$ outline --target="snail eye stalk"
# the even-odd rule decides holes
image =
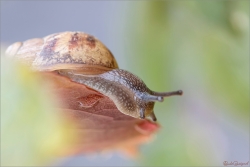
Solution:
[[[183,91],[181,90],[177,90],[179,91],[165,92],[156,92],[152,91],[152,95],[158,96],[165,97],[176,95],[182,95],[183,93]]]
[[[176,95],[181,95],[183,94],[182,90],[177,90],[179,91],[167,92],[154,92],[153,90],[151,94],[148,94],[140,96],[141,99],[147,101],[155,102],[159,101],[157,102],[162,102],[164,101],[164,97],[166,97]]]
[[[162,96],[158,96],[147,94],[142,96],[141,95],[141,99],[146,101],[157,102],[155,101],[163,102],[164,98]]]

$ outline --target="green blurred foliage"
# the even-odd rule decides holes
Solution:
[[[234,2],[236,1],[226,1],[214,2],[205,0],[201,2],[197,1],[192,1],[176,2],[172,1],[162,2],[139,3],[137,6],[142,10],[137,10],[137,16],[136,20],[142,21],[136,24],[139,26],[134,35],[136,43],[137,54],[129,59],[136,60],[132,62],[133,67],[137,67],[137,63],[143,69],[140,75],[154,77],[147,82],[152,85],[163,77],[161,74],[172,75],[173,70],[182,63],[191,63],[196,67],[190,70],[202,70],[206,75],[199,76],[204,82],[209,90],[225,96],[231,101],[233,105],[238,105],[246,114],[248,110],[248,65],[249,42],[248,17],[249,12],[242,10],[247,6],[248,2],[244,1]],[[235,13],[242,16],[242,22],[247,22],[245,27],[236,27],[242,25],[234,25],[233,21]],[[162,88],[171,83],[173,76],[169,76],[167,82],[156,86]]]
[[[189,0],[185,1],[160,1],[134,2],[132,8],[136,10],[130,10],[130,15],[127,26],[130,30],[129,34],[129,40],[133,42],[126,47],[131,49],[127,53],[131,71],[140,76],[151,89],[157,91],[182,89],[185,94],[181,97],[173,97],[166,99],[164,103],[156,104],[155,111],[162,128],[155,142],[149,146],[143,147],[144,156],[141,160],[142,165],[179,166],[198,166],[223,165],[223,161],[227,160],[234,147],[238,147],[245,150],[249,147],[244,148],[235,142],[230,141],[231,136],[228,134],[226,125],[235,135],[249,138],[249,37],[249,1],[232,1]],[[239,160],[245,152],[238,152]],[[234,131],[227,126],[229,125],[238,129]],[[233,160],[237,160],[236,156]]]
[[[45,165],[49,163],[60,154],[65,148],[69,147],[69,144],[72,140],[71,136],[73,136],[67,127],[70,127],[69,123],[55,108],[56,101],[54,95],[50,95],[49,83],[47,83],[39,76],[33,73],[25,66],[7,58],[1,53],[1,131],[1,166],[30,166]]]

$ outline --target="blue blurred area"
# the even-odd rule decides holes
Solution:
[[[86,155],[80,155],[70,158],[65,159],[65,158],[57,160],[58,161],[51,165],[56,166],[96,166],[135,166],[135,163],[122,155],[117,153],[113,154],[115,155],[107,154],[109,155]]]
[[[14,42],[27,40],[33,38],[40,38],[53,33],[68,31],[82,31],[93,35],[102,41],[112,52],[115,55],[120,66],[124,66],[125,58],[125,53],[123,52],[124,32],[126,30],[125,13],[128,6],[128,2],[96,1],[1,1],[1,43],[8,45]]]

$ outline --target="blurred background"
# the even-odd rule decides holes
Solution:
[[[184,1],[71,1],[1,1],[1,45],[4,49],[10,44],[17,41],[23,41],[31,38],[42,37],[53,33],[67,31],[83,31],[93,35],[102,41],[114,54],[120,67],[140,76],[150,89],[157,91],[168,91],[180,89],[184,90],[184,95],[180,97],[172,97],[167,99],[162,103],[157,103],[155,107],[155,113],[162,127],[153,142],[140,148],[141,155],[134,160],[117,153],[110,157],[105,157],[98,155],[88,157],[81,155],[70,157],[64,157],[52,160],[52,165],[58,166],[63,165],[73,166],[78,165],[119,166],[223,166],[223,161],[236,161],[244,163],[249,162],[249,45],[249,1],[240,0],[234,1],[187,0]],[[4,76],[8,77],[1,65],[1,84]],[[3,84],[0,89],[7,91]],[[6,117],[1,117],[2,123]]]

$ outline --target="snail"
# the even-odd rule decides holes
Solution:
[[[135,118],[143,119],[150,118],[154,121],[157,120],[153,110],[155,101],[163,102],[164,97],[175,95],[183,95],[181,90],[170,92],[157,92],[150,90],[140,78],[126,70],[119,69],[118,65],[114,57],[107,47],[96,38],[91,35],[81,32],[63,32],[61,33],[52,34],[42,38],[38,38],[29,40],[22,42],[17,42],[9,46],[6,51],[7,55],[14,57],[30,66],[34,71],[56,71],[60,75],[67,77],[72,81],[78,83],[83,84],[109,97],[114,103],[120,112]]]

